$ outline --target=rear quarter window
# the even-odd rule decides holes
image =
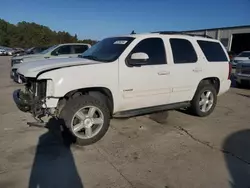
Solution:
[[[206,58],[209,62],[228,62],[228,60],[227,56],[224,51],[220,43],[216,42],[208,41],[197,40],[199,41],[197,41]]]

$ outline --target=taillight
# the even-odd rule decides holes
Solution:
[[[229,68],[228,79],[232,78],[231,77],[232,69],[232,65],[229,61],[228,65],[229,63]]]

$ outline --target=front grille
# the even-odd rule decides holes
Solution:
[[[243,68],[241,72],[243,74],[250,74],[250,68],[244,68],[246,69]]]
[[[250,74],[250,65],[242,64],[241,67],[241,73],[244,74]]]

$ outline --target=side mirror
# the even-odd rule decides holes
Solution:
[[[149,57],[146,53],[140,52],[136,53],[133,53],[130,58],[129,60],[129,64],[133,66],[137,66],[146,65],[148,61]]]
[[[60,55],[59,54],[58,51],[53,51],[51,54],[51,55],[56,56]]]

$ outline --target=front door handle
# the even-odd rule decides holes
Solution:
[[[169,75],[171,73],[168,71],[162,71],[158,72],[158,75]]]

